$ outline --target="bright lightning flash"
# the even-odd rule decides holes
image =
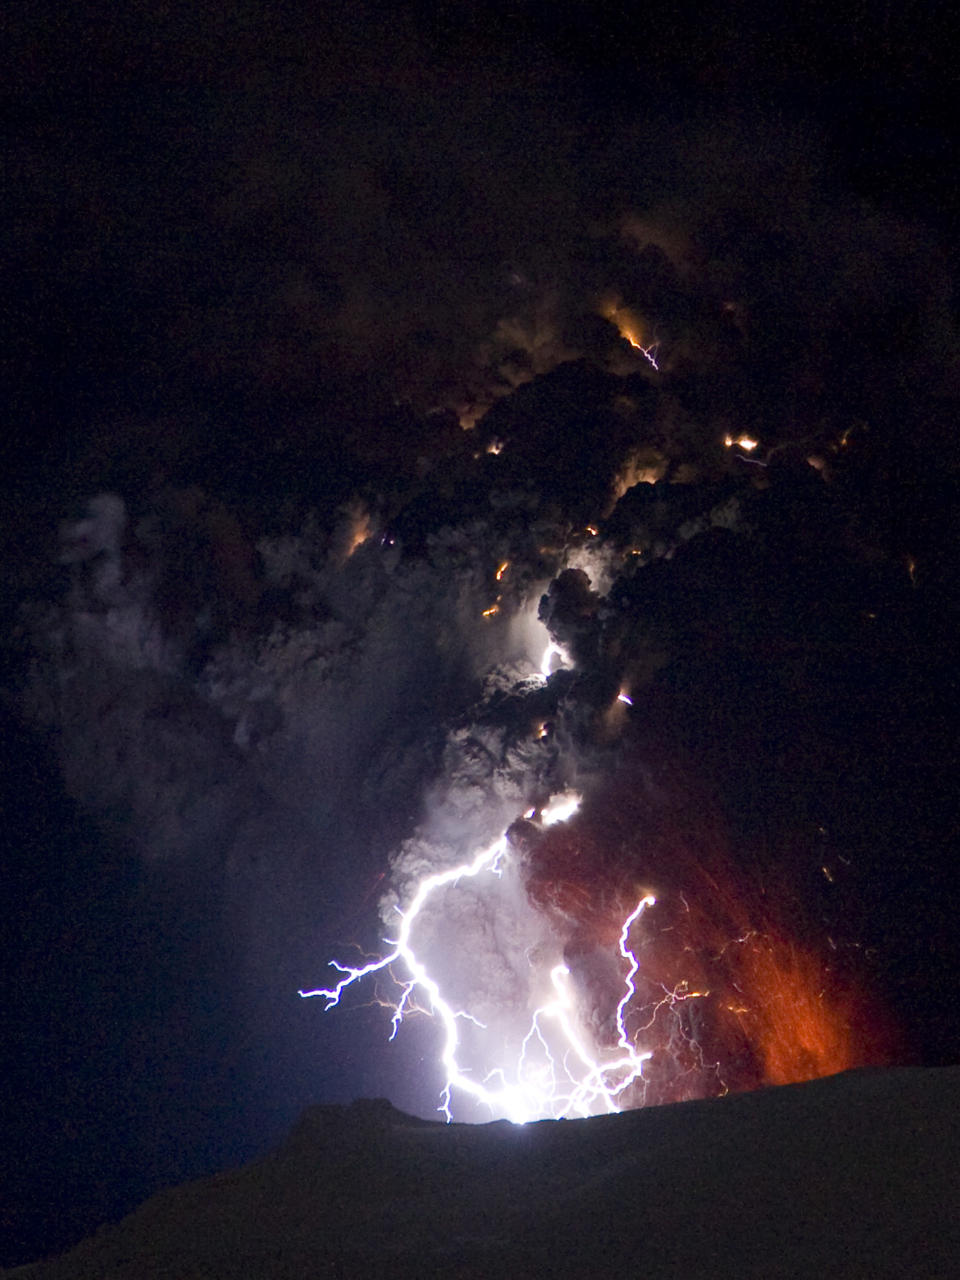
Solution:
[[[401,923],[396,940],[387,940],[392,949],[382,958],[358,967],[329,962],[342,976],[334,987],[299,992],[302,998],[324,997],[327,1010],[338,1005],[345,989],[378,972],[400,968],[401,994],[393,1009],[391,1039],[395,1037],[406,1013],[423,1009],[439,1020],[442,1030],[441,1060],[445,1079],[438,1109],[450,1122],[454,1093],[466,1095],[488,1108],[492,1116],[521,1124],[535,1119],[580,1116],[619,1111],[619,1098],[630,1085],[642,1077],[643,1063],[651,1056],[632,1045],[625,1024],[626,1010],[635,993],[634,978],[640,965],[628,944],[630,931],[645,909],[655,904],[652,895],[644,896],[626,919],[620,932],[619,953],[628,966],[623,995],[616,1009],[617,1045],[598,1048],[578,1017],[576,995],[568,967],[560,962],[550,969],[551,996],[534,1010],[514,1062],[501,1064],[482,1079],[465,1066],[461,1027],[465,1021],[482,1031],[488,1028],[467,1010],[453,1008],[415,950],[413,933],[424,906],[436,892],[464,880],[502,876],[511,852],[505,835],[467,862],[423,878],[407,910],[400,912]],[[571,792],[558,798],[556,822],[565,820],[575,810]]]

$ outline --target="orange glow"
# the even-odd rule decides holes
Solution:
[[[741,959],[742,975],[753,994],[752,1009],[742,1017],[751,1040],[762,1061],[764,1083],[778,1085],[814,1079],[839,1072],[858,1064],[857,1046],[854,1039],[848,1000],[831,990],[831,976],[815,957],[782,940],[765,938],[747,949]]]
[[[757,448],[759,442],[755,439],[745,434],[735,438],[727,433],[724,438],[724,445],[728,448],[736,446],[742,449],[746,452],[751,452]]]
[[[616,327],[621,337],[628,342],[630,346],[641,353],[656,368],[655,352],[657,344],[652,340],[644,344],[642,326],[636,314],[629,308],[620,304],[618,300],[609,300],[601,306],[601,314]]]
[[[652,889],[657,898],[630,939],[639,963],[635,995],[625,1013],[625,1024],[639,1051],[650,1051],[642,1085],[629,1105],[674,1101],[813,1079],[888,1059],[889,1027],[816,932],[802,937],[802,924],[784,921],[760,886],[737,867],[704,813],[704,799],[659,783],[656,795],[627,772],[601,795],[593,794],[569,822],[546,832],[531,854],[526,887],[533,902],[573,932],[564,957],[575,971],[577,955],[588,958],[612,943],[626,910],[638,894]]]
[[[371,530],[367,527],[358,527],[353,532],[347,554],[348,558],[353,555],[355,551],[369,539],[371,535]]]
[[[484,618],[493,616],[499,613],[500,608],[499,603],[495,603],[494,605],[483,611],[482,615]]]
[[[497,581],[499,582],[509,567],[509,561],[504,561],[499,567],[495,576]]]
[[[626,324],[620,324],[619,329],[622,337],[627,340],[630,345],[636,349],[643,351],[643,346],[636,331]]]
[[[374,532],[370,514],[358,501],[342,509],[347,518],[341,534],[340,553],[344,559],[348,559],[355,553],[357,549],[371,538]]]
[[[621,336],[634,348],[643,351],[643,346],[641,340],[641,328],[635,315],[627,308],[613,301],[605,304],[602,310],[603,317],[614,324]]]

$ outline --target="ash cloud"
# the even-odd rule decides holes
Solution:
[[[570,237],[562,255],[543,247],[538,277],[512,266],[508,282],[519,303],[488,317],[496,340],[478,349],[480,420],[456,422],[457,394],[442,416],[399,407],[356,438],[369,479],[348,501],[349,467],[340,469],[335,500],[312,512],[306,495],[275,512],[267,501],[167,483],[92,498],[86,511],[61,527],[62,594],[25,614],[34,649],[30,714],[56,732],[67,785],[157,864],[198,861],[223,876],[225,898],[267,952],[294,927],[299,965],[319,936],[308,915],[339,899],[365,902],[392,848],[396,901],[404,902],[415,868],[444,866],[497,836],[543,794],[607,775],[643,721],[616,697],[675,699],[677,673],[752,661],[751,645],[819,644],[797,622],[792,591],[776,581],[783,565],[841,564],[820,588],[833,606],[846,591],[840,633],[853,644],[854,611],[904,577],[882,523],[854,510],[858,468],[890,466],[900,446],[858,396],[857,365],[841,367],[836,338],[853,311],[921,313],[924,281],[937,253],[933,239],[897,220],[850,213],[822,196],[809,144],[772,130],[754,162],[707,130],[679,149],[683,196]],[[535,678],[549,636],[574,663],[543,686]],[[910,379],[925,338],[898,345],[893,378]],[[657,369],[623,334],[658,338]],[[796,378],[815,365],[803,402],[775,373]],[[754,206],[742,192],[772,187],[788,195]],[[801,344],[774,352],[788,324]],[[949,325],[930,322],[949,356]],[[843,383],[846,398],[826,400],[826,388]],[[759,592],[772,619],[757,627]]]
[[[445,504],[386,522],[358,502],[309,522],[295,535],[253,537],[223,503],[199,492],[162,491],[133,511],[117,494],[95,497],[83,519],[62,525],[65,594],[26,613],[35,660],[25,700],[33,717],[53,730],[70,791],[140,850],[156,877],[210,874],[219,884],[220,912],[238,953],[235,999],[267,1028],[283,1028],[278,1001],[320,976],[326,959],[370,929],[377,897],[386,936],[424,875],[450,869],[511,829],[512,860],[502,879],[454,886],[424,912],[417,943],[452,983],[452,993],[502,1041],[522,1041],[551,963],[566,960],[579,976],[585,1024],[610,1037],[610,949],[641,870],[624,844],[596,864],[595,883],[557,867],[552,842],[516,827],[518,816],[565,789],[600,790],[644,733],[645,715],[617,699],[625,689],[641,708],[668,695],[659,674],[701,661],[715,631],[724,655],[738,654],[752,625],[753,602],[740,593],[745,573],[760,571],[788,498],[834,549],[845,524],[824,480],[812,467],[799,487],[788,477],[777,491],[730,455],[727,476],[707,486],[660,483],[629,488],[606,521],[582,527],[583,496],[543,495],[490,485],[499,454],[471,461],[482,482],[456,524],[444,523]],[[556,408],[557,373],[546,374],[517,396],[516,422],[535,419],[537,401],[573,428],[599,377],[608,401],[618,387],[580,362],[565,366],[562,410]],[[604,455],[593,497],[602,508],[625,457],[644,444],[639,430]],[[569,663],[545,679],[540,668],[548,641],[560,647]],[[420,1110],[431,1110],[429,1069],[413,1091]],[[688,1089],[704,1089],[702,1063]],[[505,454],[504,481],[519,481]]]
[[[499,590],[495,571],[529,540],[530,528],[490,517],[436,529],[416,555],[358,503],[287,536],[254,538],[222,502],[195,491],[163,491],[134,505],[111,493],[94,497],[82,518],[61,525],[62,578],[48,602],[27,607],[21,621],[33,655],[22,704],[33,721],[52,737],[67,787],[121,843],[139,852],[151,883],[177,885],[188,896],[212,881],[213,927],[230,938],[223,965],[232,967],[239,1017],[257,1021],[259,1035],[288,1034],[297,988],[318,973],[339,944],[372,935],[387,853],[431,811],[430,841],[459,849],[510,819],[523,790],[549,771],[516,728],[513,746],[495,720],[448,733],[449,722],[483,694],[493,703],[514,699],[516,680],[533,677],[546,636],[535,620],[536,598],[521,571]],[[510,591],[500,619],[482,617],[497,595]],[[449,776],[443,803],[428,790]]]
[[[830,611],[838,646],[873,645],[858,629],[880,595],[902,610],[907,563],[946,601],[951,591],[935,555],[944,522],[918,519],[905,497],[887,510],[859,501],[870,490],[952,465],[945,425],[956,394],[957,341],[938,236],[882,204],[855,203],[832,185],[829,137],[786,118],[631,115],[612,103],[592,126],[575,85],[560,116],[551,103],[573,81],[557,60],[537,55],[518,78],[515,57],[445,80],[443,56],[414,24],[396,17],[353,57],[318,68],[294,57],[279,95],[269,60],[294,46],[281,29],[248,60],[224,49],[228,95],[144,103],[164,125],[159,164],[131,187],[116,180],[120,154],[110,141],[69,170],[60,212],[76,224],[70,261],[47,252],[42,270],[52,292],[69,276],[76,299],[110,291],[110,245],[144,297],[159,346],[126,359],[126,401],[140,396],[147,363],[184,372],[136,418],[112,415],[73,450],[85,498],[111,485],[63,526],[60,582],[23,616],[32,669],[24,705],[54,738],[68,788],[154,868],[202,866],[218,881],[227,929],[245,938],[252,982],[297,989],[335,943],[343,901],[351,938],[376,945],[357,917],[373,909],[393,850],[388,916],[421,866],[440,866],[497,836],[544,793],[603,780],[649,723],[708,724],[713,689],[736,703],[732,670],[751,671],[757,654],[819,653],[782,681],[759,681],[768,700],[830,699],[836,677],[814,672],[823,641],[801,622],[811,596]],[[46,183],[64,137],[45,157],[25,138],[17,151],[27,194]],[[764,707],[744,769],[759,792],[763,750],[781,751]],[[574,662],[543,685],[535,678],[549,634]],[[26,220],[26,240],[66,249],[65,232]],[[172,187],[171,171],[203,173],[191,205]],[[373,73],[385,43],[396,53],[386,89]],[[836,566],[812,586],[812,565]],[[710,733],[688,730],[698,750]]]
[[[821,638],[801,623],[811,595],[832,612],[838,645],[873,644],[858,628],[879,594],[901,608],[908,561],[947,599],[935,552],[942,528],[916,519],[905,497],[886,511],[859,501],[867,490],[951,465],[942,427],[955,394],[957,343],[937,234],[880,205],[858,204],[831,187],[828,138],[785,120],[607,115],[595,147],[576,92],[562,118],[547,104],[568,75],[547,57],[518,81],[512,61],[446,83],[418,31],[396,19],[397,59],[388,112],[374,78],[320,95],[312,67],[294,60],[279,98],[270,75],[242,74],[227,97],[196,105],[198,128],[164,145],[209,174],[181,214],[184,246],[203,227],[203,263],[177,249],[178,272],[157,275],[159,223],[145,217],[120,247],[140,257],[165,361],[218,403],[216,431],[175,408],[164,420],[111,418],[79,452],[91,488],[114,485],[64,527],[62,592],[28,614],[34,666],[29,713],[55,735],[68,787],[156,866],[206,865],[259,968],[297,989],[337,940],[337,903],[348,901],[351,943],[364,932],[353,916],[373,907],[390,850],[399,902],[416,866],[440,866],[499,835],[542,792],[603,779],[647,722],[642,700],[652,699],[651,722],[709,723],[713,688],[735,702],[733,670],[752,671],[756,653],[823,652]],[[71,188],[88,249],[77,271],[86,291],[102,287],[110,227],[97,192],[110,188],[123,218],[169,189],[159,167],[136,193],[114,183],[110,146]],[[833,675],[810,677],[811,660],[789,680],[760,682],[769,700],[832,697]],[[531,683],[546,644],[544,627],[574,662],[542,688]],[[764,708],[756,736],[780,751]],[[762,788],[752,745],[744,771]],[[437,70],[429,111],[421,88]],[[813,586],[813,564],[836,566]]]

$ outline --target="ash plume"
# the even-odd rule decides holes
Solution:
[[[199,490],[164,490],[134,503],[106,493],[61,529],[63,594],[23,614],[34,657],[24,704],[55,736],[69,790],[138,848],[155,876],[196,867],[215,879],[223,924],[239,951],[235,999],[278,1027],[278,987],[294,994],[346,943],[372,950],[375,900],[388,938],[425,877],[450,870],[505,833],[510,860],[495,882],[453,886],[422,912],[417,944],[493,1041],[521,1043],[552,963],[565,963],[577,987],[578,1016],[599,1044],[610,1043],[622,964],[615,944],[624,917],[651,888],[661,904],[638,925],[643,968],[630,1033],[649,1040],[650,1074],[623,1099],[633,1105],[824,1073],[878,1054],[843,962],[824,958],[821,928],[788,925],[762,898],[763,871],[748,873],[716,835],[707,802],[700,828],[680,818],[687,775],[650,767],[683,752],[668,732],[672,714],[691,719],[675,680],[685,667],[752,660],[758,581],[780,644],[804,643],[803,620],[777,580],[784,554],[801,565],[822,554],[844,563],[836,590],[869,592],[878,569],[862,565],[844,499],[814,466],[754,468],[743,449],[717,443],[708,478],[692,485],[650,476],[617,492],[617,482],[641,456],[668,456],[655,423],[665,391],[577,360],[536,378],[486,415],[505,448],[465,459],[450,497],[423,491],[398,512],[355,500],[286,534],[257,536],[225,503]],[[612,405],[625,396],[636,403],[595,456],[594,486],[577,491],[578,449],[604,438]],[[769,1022],[771,1002],[800,1009],[814,984],[836,990],[833,1013],[811,1007],[809,1025]],[[544,804],[570,788],[583,795],[583,811],[554,829],[539,825]],[[541,421],[571,448],[552,473],[523,465],[543,446]],[[434,1086],[429,1069],[413,1092],[422,1111]],[[500,1069],[478,1046],[477,1071]],[[370,992],[376,1002],[393,999],[388,982]]]
[[[564,178],[566,159],[552,116],[530,116],[515,95],[497,99],[500,147],[460,173],[462,223],[414,201],[462,144],[470,110],[405,150],[416,121],[403,114],[377,149],[356,101],[337,107],[354,159],[333,163],[314,134],[298,134],[289,165],[278,162],[275,103],[259,123],[255,87],[239,122],[219,122],[240,148],[215,219],[225,245],[246,234],[250,207],[267,216],[270,269],[254,284],[235,279],[201,312],[170,296],[170,323],[208,390],[229,381],[253,394],[222,441],[184,416],[180,432],[108,421],[79,468],[98,484],[61,527],[60,579],[22,612],[25,714],[49,733],[69,789],[159,880],[204,875],[239,972],[234,1000],[251,1002],[266,1027],[282,1024],[276,991],[301,989],[340,944],[369,954],[411,899],[417,881],[512,830],[519,874],[501,903],[463,901],[455,924],[423,922],[477,961],[463,967],[464,998],[522,1007],[527,953],[575,957],[597,1035],[604,1035],[600,943],[653,877],[689,900],[690,880],[665,864],[697,860],[669,839],[675,805],[639,804],[635,843],[663,838],[662,866],[640,858],[598,813],[596,795],[618,808],[610,778],[625,779],[627,812],[654,782],[635,760],[678,759],[678,792],[709,756],[718,793],[748,784],[760,813],[765,758],[830,794],[841,751],[818,767],[811,744],[844,677],[824,655],[875,648],[882,666],[898,641],[862,631],[881,597],[899,618],[919,571],[947,599],[934,551],[938,535],[898,502],[891,513],[859,500],[872,483],[950,463],[949,448],[934,455],[955,375],[957,336],[937,271],[944,252],[935,235],[898,214],[851,204],[825,188],[817,148],[802,131],[760,119],[724,134],[692,117],[682,138],[630,125],[596,161],[610,177],[602,211]],[[758,902],[791,822],[820,830],[793,796],[784,817],[758,819],[741,852],[705,837],[704,872],[740,903],[724,915],[730,934],[768,939],[750,963],[755,987],[815,981],[824,937],[842,988],[859,929],[836,905],[792,934]],[[761,1050],[744,1051],[726,1016],[737,1001],[697,1018],[667,961],[659,981],[691,1065],[687,1088],[708,1090],[709,1060],[749,1058],[730,1086],[764,1079]],[[584,813],[571,821],[574,855],[597,875],[573,874],[559,836],[515,824],[567,787],[584,793]],[[786,900],[802,899],[811,869],[798,853],[783,872]],[[688,950],[724,948],[701,901]],[[538,143],[523,152],[524,181],[508,183],[519,117]],[[747,979],[700,958],[696,987]],[[785,745],[775,729],[778,699],[805,730]],[[316,246],[284,219],[293,207],[329,237]],[[240,484],[219,463],[240,451],[257,469]],[[493,89],[473,83],[466,98],[479,119]],[[564,235],[543,233],[545,208],[564,213]],[[330,160],[332,177],[321,196],[307,178]],[[255,340],[229,349],[241,313]],[[668,181],[655,164],[666,148],[674,158]],[[475,219],[494,228],[478,248]],[[659,1097],[681,1085],[666,1071]]]

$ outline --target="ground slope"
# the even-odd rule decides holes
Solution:
[[[946,1277],[957,1274],[960,1241],[960,1068],[855,1072],[812,1083],[580,1121],[449,1126],[408,1117],[382,1101],[310,1109],[280,1148],[251,1166],[158,1194],[116,1227],[103,1230],[61,1258],[7,1272],[18,1280],[145,1279],[291,1280],[315,1276],[573,1277],[622,1274],[692,1280],[696,1277]]]

